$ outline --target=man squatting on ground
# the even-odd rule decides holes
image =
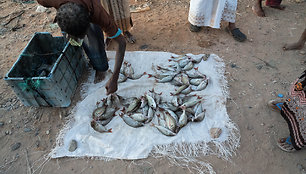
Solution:
[[[106,85],[107,95],[117,91],[117,83],[121,66],[124,58],[126,43],[125,38],[121,35],[121,31],[102,6],[99,0],[37,0],[39,4],[45,7],[54,7],[57,11],[55,20],[58,24],[62,31],[68,33],[68,38],[76,43],[76,45],[82,46],[90,61],[90,63],[96,71],[95,79],[95,83],[102,81],[105,76],[105,71],[109,69],[107,57],[105,50],[103,30],[109,37],[108,38],[115,40],[118,44],[116,51],[114,70],[113,74]],[[84,39],[84,43],[82,43],[82,39]]]

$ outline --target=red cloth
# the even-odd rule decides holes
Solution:
[[[266,6],[280,6],[280,5],[282,1],[283,0],[266,0]]]

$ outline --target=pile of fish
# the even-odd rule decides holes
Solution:
[[[189,56],[185,55],[184,56],[174,57],[169,58],[170,65],[166,66],[158,65],[156,67],[156,74],[148,74],[149,78],[154,77],[156,78],[156,82],[161,83],[170,83],[178,87],[175,91],[171,93],[171,95],[188,94],[189,94],[194,91],[199,91],[203,90],[207,87],[208,83],[208,77],[200,72],[199,72],[198,68],[193,67],[199,63],[203,60],[206,61],[209,56],[209,55],[194,57],[193,58]]]
[[[105,127],[113,118],[114,117],[116,112],[119,108],[122,98],[123,97],[121,97],[114,93],[115,94],[112,94],[107,97],[96,103],[97,107],[93,112],[92,116],[93,118],[93,120],[91,122],[91,127],[95,130],[101,133],[106,132],[111,132],[112,130]]]
[[[149,123],[154,119],[156,123],[152,123],[152,126],[156,127],[159,131],[165,135],[169,136],[173,136],[177,134],[181,128],[185,126],[189,121],[198,122],[203,120],[205,116],[205,109],[202,108],[202,98],[196,95],[192,95],[186,96],[182,99],[177,96],[173,96],[172,102],[163,101],[162,94],[155,93],[153,89],[139,98],[132,98],[128,99],[127,103],[131,103],[127,105],[127,109],[121,109],[122,113],[120,115],[126,124],[130,126],[135,128],[143,126],[147,123]]]
[[[194,65],[206,60],[210,56],[196,57],[192,58],[186,55],[183,56],[169,58],[170,66],[164,66],[160,65],[156,66],[155,74],[148,74],[149,78],[155,77],[157,83],[170,83],[178,87],[175,91],[170,93],[172,96],[172,101],[164,101],[161,93],[157,93],[152,89],[140,97],[124,98],[116,94],[112,94],[98,102],[97,103],[97,107],[93,113],[93,118],[91,125],[93,129],[99,132],[111,132],[112,130],[105,127],[112,119],[114,117],[117,110],[122,107],[121,112],[119,115],[127,125],[136,128],[149,124],[155,127],[163,134],[169,136],[174,136],[189,122],[199,122],[203,120],[205,116],[205,110],[202,106],[202,97],[190,94],[191,92],[204,90],[208,84],[208,77],[197,70]],[[129,62],[124,62],[120,72],[120,74],[118,82],[123,82],[128,79],[139,79],[146,73],[135,75],[134,70]]]

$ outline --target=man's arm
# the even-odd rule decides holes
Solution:
[[[115,63],[114,67],[114,71],[112,76],[107,83],[105,87],[107,91],[107,95],[108,95],[117,91],[117,82],[119,77],[120,69],[121,68],[124,57],[126,47],[126,43],[125,38],[121,35],[117,36],[119,37],[114,38],[114,39],[118,45],[116,49]]]

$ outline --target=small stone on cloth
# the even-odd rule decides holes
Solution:
[[[223,131],[219,128],[211,128],[210,130],[210,134],[211,138],[218,138],[222,132]]]
[[[69,150],[71,152],[75,151],[77,148],[77,144],[76,140],[72,140],[70,143]]]

